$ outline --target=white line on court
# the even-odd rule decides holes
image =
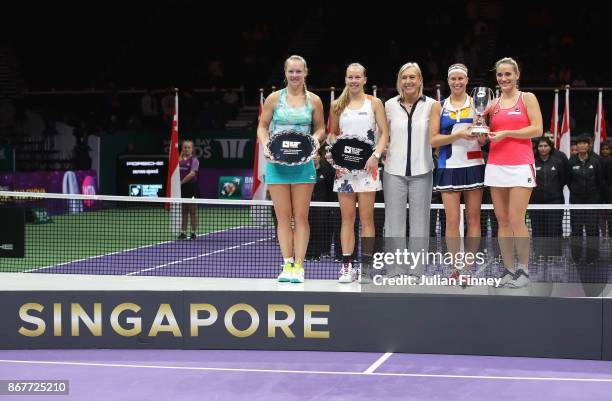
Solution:
[[[362,373],[366,374],[371,374],[383,364],[393,353],[388,352],[386,353],[385,353],[380,357]]]
[[[261,239],[224,248],[198,255],[192,256],[158,265],[153,267],[142,269],[132,272],[125,274],[127,276],[137,275],[137,274],[154,270],[172,265],[199,258],[204,257],[223,252],[258,243],[259,242],[265,241],[275,238],[274,236]]]
[[[178,239],[171,239],[173,240],[162,241],[157,243],[142,245],[137,247],[125,249],[88,257],[80,259],[66,261],[46,266],[24,270],[23,273],[30,273],[52,268],[62,266],[68,265],[76,263],[119,254],[143,249],[156,246],[163,245],[179,241]],[[217,230],[210,232],[198,235],[198,238],[233,230],[250,227],[252,226],[238,226],[229,228]]]
[[[437,374],[399,373],[375,373],[331,371],[316,371],[265,369],[225,368],[201,367],[177,366],[143,365],[117,364],[55,361],[35,361],[13,360],[0,360],[0,363],[15,364],[30,364],[76,366],[105,367],[132,368],[155,369],[200,371],[239,372],[262,373],[314,374],[315,375],[336,375],[359,376],[379,376],[402,377],[437,378],[448,379],[446,378],[485,380],[514,380],[537,381],[554,381],[577,382],[597,382],[612,383],[612,378],[600,379],[592,378],[534,377],[512,376],[489,376]]]

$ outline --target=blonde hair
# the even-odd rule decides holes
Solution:
[[[194,144],[193,140],[189,139],[184,139],[181,143],[181,151],[180,156],[182,156],[184,152],[184,144],[187,143],[191,143],[193,149],[194,145]]]
[[[419,97],[423,95],[423,86],[424,84],[422,75],[421,70],[419,66],[416,62],[408,62],[403,65],[399,70],[397,76],[396,88],[399,94],[402,101],[404,101],[404,95],[401,86],[401,79],[402,75],[407,69],[411,68],[415,69],[416,72],[421,81],[421,85],[419,89]]]
[[[513,68],[515,72],[515,73],[519,74],[519,70],[518,63],[512,58],[508,57],[504,57],[496,62],[495,65],[495,70],[502,64],[510,64]]]
[[[305,76],[307,75],[308,70],[306,60],[302,57],[298,55],[291,55],[285,60],[284,67],[284,71],[286,72],[289,61],[295,61],[303,63]],[[305,95],[307,94],[307,90],[305,78],[304,77],[303,90]]]
[[[348,85],[345,85],[345,87],[341,94],[336,101],[333,108],[333,112],[336,116],[340,115],[345,108],[346,108],[350,101],[349,94]],[[363,74],[365,78],[366,75],[366,70],[364,66],[358,63],[352,63],[346,68],[347,73],[350,68],[360,68]]]

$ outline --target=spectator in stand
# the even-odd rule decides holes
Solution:
[[[108,126],[109,131],[112,132],[122,123],[122,107],[121,103],[119,99],[119,90],[115,83],[111,82],[107,91],[105,98],[105,104],[107,116],[106,115]]]
[[[577,144],[576,140],[571,140],[570,145],[570,157],[576,155],[578,152]]]
[[[611,156],[612,156],[612,143],[608,141],[605,141],[601,143],[600,150],[600,157],[603,158],[607,158]]]
[[[159,110],[157,100],[151,89],[149,89],[141,98],[141,111],[143,122],[144,128],[151,129],[155,127],[159,114]]]
[[[162,116],[164,123],[170,125],[173,119],[174,103],[175,98],[174,89],[171,87],[167,89],[166,94],[162,98],[161,102]]]
[[[211,86],[215,88],[220,88],[224,86],[225,80],[222,61],[216,59],[209,61],[208,66],[208,72]]]
[[[564,204],[563,188],[566,184],[569,171],[568,160],[564,153],[555,150],[552,141],[548,138],[543,136],[538,141],[535,156],[536,186],[531,195],[530,204]],[[560,255],[560,241],[550,239],[561,237],[563,232],[563,210],[559,209],[547,210],[539,209],[529,211],[531,222],[532,233],[540,256]]]
[[[600,155],[594,152],[593,147],[594,142],[593,137],[592,137],[587,134],[586,136],[588,137],[589,141],[588,152],[589,154],[594,156],[596,159],[600,159]]]
[[[570,204],[601,204],[601,196],[604,189],[603,169],[598,159],[589,153],[590,137],[582,134],[577,140],[578,153],[570,158],[569,163],[570,172],[568,186],[570,190]],[[587,236],[585,260],[589,264],[594,263],[598,255],[597,240],[598,233],[597,212],[593,210],[577,209],[571,209],[572,258],[576,264],[582,260],[583,237],[583,228]]]
[[[240,97],[237,92],[233,89],[228,89],[224,94],[222,98],[222,102],[224,106],[224,112],[226,120],[231,120],[235,118],[237,114],[239,109],[239,105]]]
[[[600,161],[602,165],[604,180],[604,190],[602,194],[602,203],[612,204],[612,143],[610,142],[606,141],[601,144],[600,153]],[[608,209],[603,213],[602,232],[607,234],[610,239],[612,236],[612,210]]]

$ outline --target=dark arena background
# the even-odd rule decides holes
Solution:
[[[609,18],[600,3],[473,1],[420,4],[335,3],[77,2],[24,2],[1,5],[0,35],[0,399],[139,400],[593,400],[609,400],[612,389],[612,143],[607,139],[612,92],[608,58],[610,37]],[[406,62],[418,62],[423,96],[442,103],[451,97],[447,76],[450,65],[462,62],[468,69],[467,95],[476,87],[488,88],[503,99],[505,89],[496,76],[496,61],[509,56],[518,62],[518,90],[535,94],[542,116],[541,132],[531,138],[536,163],[531,165],[536,182],[523,221],[530,237],[505,237],[488,186],[476,216],[460,200],[459,239],[446,236],[449,221],[439,191],[409,199],[408,212],[424,204],[428,233],[413,235],[415,217],[406,217],[406,235],[388,236],[389,193],[377,191],[373,211],[373,237],[365,236],[359,207],[347,230],[333,184],[336,173],[320,144],[307,220],[310,232],[300,281],[296,262],[287,283],[282,281],[282,223],[277,216],[285,202],[274,201],[263,177],[266,164],[256,133],[260,118],[267,134],[265,99],[286,86],[287,108],[293,77],[283,69],[285,61],[294,54],[307,61],[308,106],[321,99],[323,121],[310,122],[309,131],[334,132],[329,104],[343,92],[348,64],[358,62],[366,68],[365,93],[385,103],[387,122],[393,120],[388,101],[398,95],[398,71]],[[192,188],[174,192],[184,140],[197,159]],[[388,175],[390,155],[399,148],[388,147],[380,157],[379,176]],[[341,236],[355,236],[354,255],[342,254]],[[448,148],[432,152],[437,174],[443,158],[451,158]],[[300,230],[300,210],[293,203],[289,229]],[[361,273],[341,283],[348,259]],[[517,251],[516,273],[508,264],[507,248]],[[549,156],[539,153],[545,137],[553,147]],[[478,153],[487,161],[493,145],[487,142]],[[477,238],[467,232],[475,221],[481,223]],[[409,136],[413,134],[412,114],[406,110]],[[500,281],[512,269],[512,286]],[[529,263],[519,262],[521,249]]]

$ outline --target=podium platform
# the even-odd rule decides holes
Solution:
[[[345,285],[325,280],[311,280],[303,284],[280,283],[267,279],[180,278],[29,274],[3,274],[0,286],[1,317],[0,348],[159,348],[349,351],[515,356],[612,360],[612,289],[600,285],[532,283],[526,288],[516,290],[481,286],[468,287],[418,286],[384,293],[356,283]],[[602,296],[588,296],[599,291]]]

